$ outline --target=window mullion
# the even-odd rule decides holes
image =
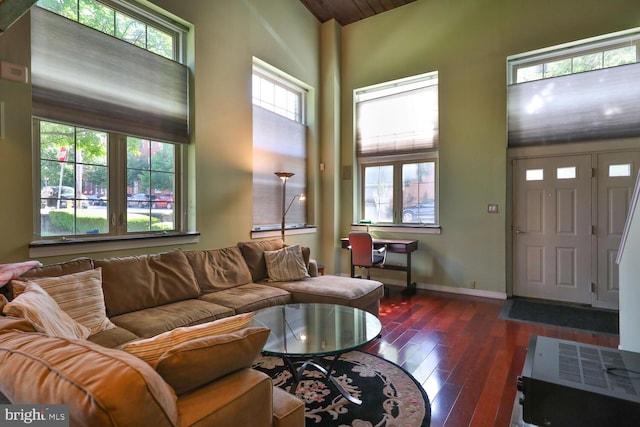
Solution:
[[[110,151],[109,160],[110,164],[109,175],[109,201],[109,211],[110,230],[112,234],[122,235],[126,233],[126,208],[127,204],[126,199],[127,192],[126,187],[126,137],[119,134],[110,134]]]
[[[402,162],[395,162],[393,174],[394,174],[393,199],[393,222],[397,224],[401,223],[402,221],[403,197],[402,184]]]

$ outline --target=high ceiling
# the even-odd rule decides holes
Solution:
[[[313,14],[322,23],[334,18],[339,24],[343,26],[412,2],[417,0],[300,0]]]

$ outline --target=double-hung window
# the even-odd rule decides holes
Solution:
[[[31,13],[32,99],[34,122],[34,174],[38,185],[34,228],[39,239],[76,237],[95,238],[145,233],[186,231],[181,215],[183,203],[184,148],[190,140],[188,118],[188,70],[181,62],[186,29],[134,3],[121,1],[69,0],[61,1],[41,0]]]
[[[256,59],[254,64],[252,89],[253,109],[253,231],[271,230],[280,228],[283,215],[283,183],[274,173],[279,172],[287,172],[295,174],[287,179],[284,196],[286,228],[301,228],[307,226],[307,212],[302,195],[306,193],[307,171],[307,130],[305,122],[305,107],[307,88],[302,83],[291,77],[283,74]]]
[[[358,166],[359,198],[356,220],[381,224],[434,225],[438,223],[437,183],[438,133],[438,76],[436,72],[355,90],[356,132],[356,154]]]
[[[640,88],[637,83],[640,78],[640,29],[626,31],[513,56],[507,59],[508,70],[508,147],[568,143],[640,136],[638,121],[640,113]]]

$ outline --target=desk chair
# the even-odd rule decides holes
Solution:
[[[351,251],[351,269],[352,277],[355,277],[355,267],[366,268],[367,270],[367,279],[370,279],[370,267],[382,267],[386,259],[386,247],[374,248],[372,238],[370,234],[366,232],[349,232],[349,244]]]

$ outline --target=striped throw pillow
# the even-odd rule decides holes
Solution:
[[[282,249],[274,251],[264,251],[264,255],[268,271],[269,281],[273,282],[282,281],[292,281],[301,280],[310,277],[307,270],[300,245],[287,246]]]
[[[133,354],[155,367],[158,360],[164,353],[181,344],[192,340],[208,336],[225,334],[237,331],[248,326],[252,319],[254,313],[245,313],[201,324],[185,327],[179,327],[150,338],[133,341],[122,346],[121,349]]]
[[[105,330],[117,327],[107,318],[102,286],[101,267],[91,270],[55,277],[32,278],[28,280],[42,287],[56,302],[64,312],[77,322],[89,329],[92,335]],[[19,296],[25,288],[27,282],[12,280],[14,297]]]
[[[36,331],[52,336],[71,339],[85,339],[89,336],[90,330],[74,320],[62,310],[52,297],[38,285],[32,282],[28,282],[20,295],[9,302],[3,307],[2,312],[7,315],[22,318],[30,322]]]

